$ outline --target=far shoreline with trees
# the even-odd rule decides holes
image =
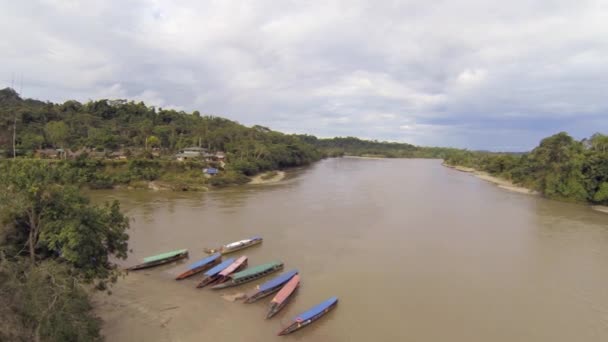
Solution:
[[[448,165],[474,168],[538,192],[547,198],[600,205],[608,205],[608,136],[598,133],[587,139],[577,141],[564,132],[544,139],[538,147],[527,153],[497,153],[438,147],[424,147],[403,143],[362,140],[354,137],[340,137],[325,139],[303,134],[285,134],[260,126],[246,127],[236,122],[215,116],[203,115],[198,111],[190,113],[147,106],[142,102],[119,100],[100,100],[83,103],[69,101],[59,104],[22,98],[11,88],[0,90],[0,147],[6,159],[12,155],[12,127],[16,123],[15,151],[19,158],[37,162],[57,163],[70,170],[73,182],[95,189],[119,187],[185,190],[205,190],[210,188],[249,183],[254,175],[303,166],[327,157],[338,157],[346,155],[387,158],[442,158]],[[210,159],[196,158],[185,160],[176,159],[177,152],[192,146],[223,156],[221,163]],[[64,154],[53,160],[40,160],[35,151],[53,148]],[[202,174],[204,169],[215,169],[213,176]],[[68,157],[69,151],[85,151]]]

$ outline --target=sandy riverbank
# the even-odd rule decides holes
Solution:
[[[538,192],[521,186],[516,185],[508,180],[493,176],[485,172],[476,171],[472,173],[472,174],[481,179],[492,183],[503,189],[515,192],[532,195],[538,195]]]
[[[596,205],[595,206],[591,206],[592,209],[600,212],[608,214],[608,206],[604,206]]]
[[[261,184],[265,184],[276,183],[281,181],[286,177],[286,173],[283,171],[269,171],[271,172],[267,172],[254,176],[248,184],[257,185]]]
[[[377,156],[365,156],[367,155],[360,156],[344,155],[343,158],[347,158],[362,159],[369,159],[373,160],[388,159],[384,156],[379,155]]]
[[[476,177],[494,184],[503,189],[514,192],[531,195],[538,195],[538,192],[515,184],[509,180],[490,175],[489,173],[481,171],[471,168],[460,166],[454,166],[443,163],[444,166],[463,172],[470,173]]]
[[[454,166],[443,163],[441,165],[463,172],[470,173],[476,177],[494,184],[498,186],[499,188],[514,192],[531,195],[539,195],[538,192],[515,184],[508,180],[490,175],[486,172],[476,170],[476,169],[460,166]],[[596,211],[608,214],[608,206],[592,205],[591,208]]]

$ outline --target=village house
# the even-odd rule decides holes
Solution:
[[[175,155],[175,157],[178,161],[182,161],[194,159],[200,159],[204,158],[204,154],[207,153],[207,149],[199,147],[189,147],[182,149],[180,152]]]
[[[208,151],[208,149],[200,147],[189,147],[181,150],[174,156],[178,161],[182,161],[195,159],[199,159],[203,160],[207,162],[220,162],[223,168],[225,157],[225,152],[220,151],[213,153]]]

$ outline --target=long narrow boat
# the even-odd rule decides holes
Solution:
[[[144,258],[142,263],[128,268],[126,269],[131,271],[148,268],[168,263],[188,257],[188,249],[181,249],[177,250],[156,255]]]
[[[262,243],[263,239],[258,236],[254,236],[254,237],[230,243],[214,249],[205,249],[204,251],[209,254],[217,253],[218,252],[222,254],[226,254],[238,251],[248,247]]]
[[[235,258],[230,258],[223,261],[219,264],[208,270],[203,274],[203,278],[201,282],[197,286],[197,288],[201,288],[213,282],[218,279],[219,273],[228,267],[235,262]]]
[[[338,301],[338,297],[332,297],[327,300],[314,307],[303,313],[297,316],[289,326],[278,333],[279,336],[289,334],[309,325],[320,318],[326,314],[331,310],[337,306]]]
[[[211,287],[213,289],[220,289],[240,285],[260,278],[283,269],[283,263],[278,261],[264,264],[239,272],[233,274],[228,277],[227,281],[216,285]]]
[[[220,284],[225,282],[230,279],[230,275],[243,269],[248,265],[248,256],[241,256],[229,266],[220,272],[215,279],[208,281],[204,284],[201,282],[198,287],[202,287],[213,283]]]
[[[220,263],[223,256],[219,253],[216,253],[212,255],[199,260],[188,266],[187,270],[176,277],[176,280],[181,280],[194,275],[198,273],[206,270]]]
[[[290,281],[285,284],[272,300],[270,306],[269,310],[266,317],[268,319],[272,318],[275,315],[286,305],[296,292],[300,284],[300,275],[295,275]]]
[[[252,303],[256,301],[272,294],[280,290],[282,286],[298,274],[298,270],[291,270],[280,275],[258,286],[255,291],[247,296],[245,303]]]

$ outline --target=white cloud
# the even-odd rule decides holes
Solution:
[[[482,69],[466,69],[458,75],[457,80],[461,85],[467,86],[471,86],[478,85],[484,81],[486,77],[486,71]]]

